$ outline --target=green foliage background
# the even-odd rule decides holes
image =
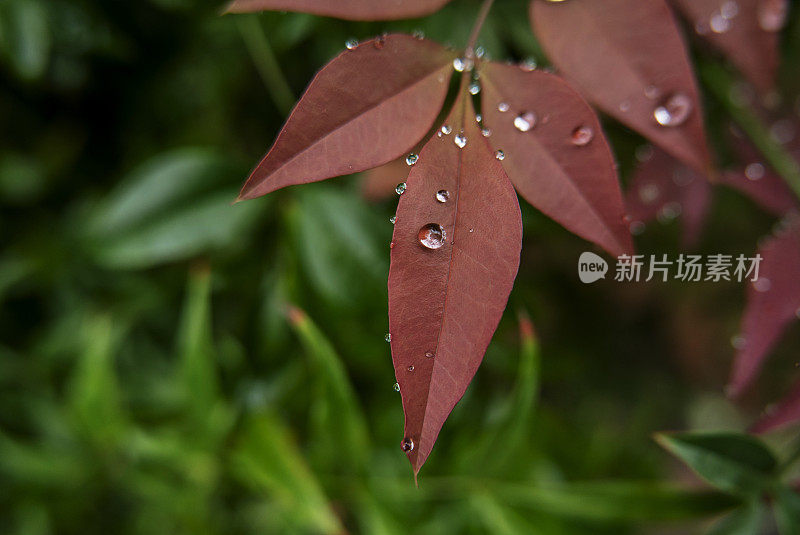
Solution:
[[[707,490],[650,438],[660,429],[744,430],[765,404],[778,398],[792,380],[800,339],[796,328],[783,341],[756,393],[736,408],[722,394],[743,301],[743,288],[735,284],[580,284],[575,273],[576,257],[589,246],[524,205],[525,241],[520,274],[506,314],[476,379],[444,428],[417,488],[399,444],[403,418],[388,347],[384,342],[389,242],[395,199],[369,205],[359,196],[359,177],[343,177],[231,206],[246,173],[271,143],[296,97],[318,68],[341,50],[347,38],[418,29],[444,43],[463,46],[479,3],[459,0],[426,20],[357,24],[296,14],[220,17],[218,4],[201,0],[0,0],[0,519],[0,532],[22,535],[89,533],[151,534],[351,533],[694,533],[742,499]],[[775,221],[735,193],[720,190],[701,250],[716,253],[750,253]],[[528,28],[523,0],[499,0],[480,41],[495,58],[544,60]],[[644,254],[677,252],[678,223],[652,227],[638,242]],[[609,122],[623,177],[630,175],[641,138]],[[798,65],[800,26],[795,19],[786,32],[784,65]],[[708,97],[709,128],[717,141],[728,124],[724,106]],[[788,103],[800,86],[797,69],[785,68],[783,82]],[[530,314],[537,328],[537,339],[520,338],[518,314]],[[758,502],[748,501],[735,525],[758,525]],[[782,490],[783,515],[790,518],[797,497]],[[776,451],[787,451],[791,433],[769,437]],[[702,62],[721,61],[706,50],[698,50]]]

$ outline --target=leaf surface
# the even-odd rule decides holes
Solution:
[[[421,17],[432,13],[438,10],[451,0],[235,0],[227,6],[227,12],[234,13],[243,13],[270,10],[300,12],[345,19],[366,21],[399,19]]]
[[[393,362],[402,397],[405,417],[404,450],[413,445],[407,453],[416,475],[427,458],[445,420],[464,393],[479,365],[503,312],[519,266],[522,235],[522,225],[518,201],[512,185],[478,128],[474,111],[462,88],[462,96],[458,98],[447,121],[454,131],[449,135],[432,137],[422,150],[408,178],[407,189],[400,199],[394,231],[389,278],[389,322]],[[426,248],[420,241],[420,231],[429,224],[440,225],[445,234],[440,248]],[[466,145],[460,149],[455,143],[457,134],[466,137]],[[437,201],[438,191],[449,192],[446,202]]]
[[[394,160],[409,150],[427,133],[438,114],[447,93],[454,55],[436,43],[406,35],[394,34],[373,39],[341,54],[322,69],[312,81],[290,116],[269,152],[254,170],[242,189],[240,199],[254,198],[290,185],[313,182],[336,176],[362,171]]]
[[[738,396],[748,387],[758,374],[766,358],[786,328],[800,313],[800,278],[796,275],[800,269],[800,217],[793,215],[786,218],[778,232],[758,250],[762,258],[758,280],[748,286],[747,303],[741,325],[741,331],[744,341],[743,346],[736,354],[729,390],[731,395]]]
[[[492,63],[483,63],[480,70],[482,86],[482,114],[491,133],[488,139],[492,146],[503,153],[502,165],[520,194],[534,206],[576,234],[599,245],[615,256],[633,251],[630,234],[624,220],[625,214],[613,156],[594,112],[581,96],[559,77],[545,72],[527,72],[517,67]],[[514,122],[531,113],[534,121],[529,131],[521,131]]]
[[[698,91],[685,46],[666,0],[572,0],[564,2],[533,0],[530,9],[534,30],[550,59],[579,89],[592,102],[605,112],[662,147],[672,155],[703,173],[711,167]],[[656,111],[662,107],[669,108],[669,118]],[[662,127],[656,117],[671,125]]]
[[[672,4],[682,13],[694,28],[696,32],[724,54],[759,90],[765,93],[774,88],[779,60],[779,30],[781,25],[773,23],[776,19],[770,16],[770,10],[776,10],[775,4],[780,2],[757,0],[738,0],[734,2],[723,2],[719,0],[671,0]]]

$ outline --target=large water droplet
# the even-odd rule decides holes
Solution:
[[[406,157],[406,161],[407,165],[412,166],[416,163],[417,163],[418,159],[419,158],[417,154],[411,153]]]
[[[448,191],[446,190],[439,190],[436,194],[436,200],[441,203],[446,203],[448,200],[450,195]]]
[[[756,162],[757,163],[752,163],[746,166],[745,171],[745,175],[749,180],[753,181],[760,180],[765,174],[765,168],[763,164]]]
[[[424,226],[419,230],[418,237],[419,241],[425,248],[432,249],[437,249],[443,246],[446,239],[446,233],[440,224],[432,223]]]
[[[769,32],[776,32],[781,30],[784,26],[786,22],[789,9],[789,0],[762,0],[759,8],[758,15],[759,24],[762,29]]]
[[[407,453],[413,451],[413,450],[415,446],[413,439],[409,437],[405,437],[401,442],[401,449],[402,451]]]
[[[517,116],[514,120],[514,127],[518,130],[522,132],[527,132],[535,127],[537,118],[534,112],[524,112]]]
[[[688,118],[692,110],[692,102],[690,98],[682,93],[675,93],[665,100],[663,104],[654,109],[653,115],[657,123],[662,126],[675,127],[684,124]]]
[[[452,127],[448,125],[443,125],[441,128],[441,133],[445,135],[447,135],[451,134],[452,130]]]
[[[391,342],[392,338],[391,334],[387,332],[384,338],[387,343]]]
[[[464,148],[467,143],[467,139],[465,135],[463,133],[457,134],[454,139],[454,143],[460,148]]]
[[[501,161],[505,159],[505,155],[503,150],[498,149],[495,153],[495,157],[496,159]]]
[[[351,38],[346,41],[345,45],[348,50],[352,50],[356,48],[359,43],[357,39]]]
[[[497,106],[498,111],[503,113],[508,111],[510,106],[509,105],[509,104],[504,102],[500,102]]]
[[[407,186],[405,182],[401,182],[403,183],[400,183],[396,186],[395,191],[398,195],[402,195],[406,190]]]
[[[594,137],[594,132],[592,128],[586,125],[582,125],[574,129],[571,135],[571,141],[573,145],[578,146],[585,146],[589,144]]]
[[[472,95],[476,95],[480,93],[481,89],[480,85],[476,82],[472,82],[469,87],[469,93]]]

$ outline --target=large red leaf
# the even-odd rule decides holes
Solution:
[[[764,361],[784,331],[788,324],[797,319],[800,312],[800,225],[800,216],[794,215],[785,221],[777,234],[770,239],[760,248],[759,253],[763,258],[761,265],[759,281],[752,284],[748,290],[747,304],[742,321],[743,346],[736,355],[729,391],[732,396],[739,396],[756,377]]]
[[[584,99],[559,77],[543,72],[528,72],[517,67],[492,63],[481,63],[480,80],[482,84],[482,112],[488,131],[490,144],[505,155],[501,163],[520,194],[534,206],[575,233],[599,245],[615,256],[632,251],[633,247],[628,227],[624,220],[624,208],[613,157],[596,115]]]
[[[560,2],[532,0],[530,12],[536,35],[553,63],[576,84],[583,94],[605,112],[648,138],[674,156],[703,173],[711,167],[698,91],[685,47],[672,13],[665,0],[571,0]]]
[[[470,99],[462,95],[456,102],[446,124],[453,129],[449,135],[435,136],[426,144],[408,178],[406,192],[400,197],[393,237],[389,278],[389,322],[393,362],[402,397],[405,416],[404,448],[416,474],[425,462],[447,416],[462,396],[476,371],[504,310],[518,269],[521,248],[522,226],[518,200],[512,185],[478,127]],[[430,246],[438,245],[439,224],[443,238],[440,248],[427,248],[419,238],[427,239]],[[466,140],[462,149],[456,143]]]
[[[671,0],[693,26],[696,31],[727,56],[753,84],[763,92],[768,92],[774,87],[779,60],[779,33],[788,8],[786,0]]]
[[[634,175],[626,195],[626,203],[633,230],[643,224],[656,219],[665,222],[677,216],[681,217],[683,230],[681,244],[683,248],[692,248],[699,242],[711,202],[712,192],[711,186],[705,178],[658,148],[651,147],[639,155],[641,162]]]
[[[788,395],[776,406],[768,410],[766,414],[750,429],[755,433],[764,433],[776,429],[800,422],[800,381],[798,381]]]
[[[291,114],[272,148],[249,177],[240,194],[240,199],[254,198],[290,185],[312,182],[336,176],[365,170],[391,161],[411,149],[431,127],[440,110],[447,93],[454,55],[436,43],[406,35],[387,35],[363,43],[352,50],[347,50],[333,60],[317,74]]]
[[[432,13],[438,10],[450,0],[235,0],[228,5],[227,12],[240,13],[271,10],[301,12],[352,20],[388,20],[419,17]]]

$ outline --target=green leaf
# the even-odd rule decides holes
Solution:
[[[275,418],[269,415],[263,414],[252,418],[245,423],[242,434],[232,458],[234,474],[245,483],[259,490],[266,491],[269,496],[275,499],[292,518],[293,525],[317,532],[329,534],[338,534],[344,531],[321,487],[291,438],[287,429]]]
[[[678,434],[660,434],[655,438],[663,447],[679,458],[701,477],[714,486],[726,492],[741,494],[758,494],[774,483],[776,476],[778,461],[761,441],[748,435],[729,433],[682,433]]]
[[[487,532],[499,535],[534,535],[543,534],[548,532],[529,522],[524,518],[497,500],[488,493],[480,493],[470,498],[470,506],[475,511],[486,528]]]
[[[349,463],[362,470],[369,459],[369,440],[364,415],[345,368],[340,358],[329,341],[304,312],[296,308],[290,308],[289,313],[290,323],[301,341],[312,362],[321,390],[314,407],[316,430],[319,435],[314,442],[322,446],[325,458],[335,465]],[[336,449],[332,452],[330,444],[336,444]],[[348,452],[344,455],[339,455],[340,451]]]
[[[775,497],[774,508],[775,514],[779,529],[780,535],[800,535],[800,494],[789,488],[784,487],[778,489]]]
[[[50,60],[51,42],[51,36],[48,20],[48,13],[43,4],[40,0],[7,0],[0,3],[0,51],[19,77],[25,80],[35,80],[41,78],[45,73]]]
[[[762,525],[764,514],[763,507],[757,499],[743,506],[729,514],[712,526],[707,535],[751,535],[759,533]]]

